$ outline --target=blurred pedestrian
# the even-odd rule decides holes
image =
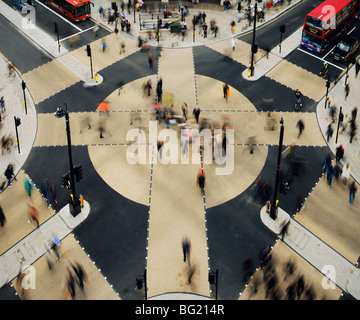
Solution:
[[[301,295],[305,288],[305,286],[304,279],[302,275],[300,275],[297,280],[296,291],[298,300],[299,298],[300,300]]]
[[[68,273],[66,283],[67,288],[69,291],[71,298],[74,299],[76,294],[75,289],[75,277],[69,266],[68,271]]]
[[[105,38],[102,38],[101,42],[102,44],[102,52],[104,53],[105,52],[107,48],[107,44]]]
[[[84,291],[84,284],[87,280],[87,275],[84,268],[83,267],[80,263],[76,262],[76,263],[71,265],[72,268],[77,278],[77,283],[82,291]]]
[[[201,194],[204,195],[205,179],[205,177],[204,172],[202,167],[200,167],[198,173],[197,179],[197,183],[201,191]]]
[[[350,169],[350,164],[348,163],[346,163],[345,167],[343,167],[341,175],[341,179],[345,186],[347,184],[348,180],[350,177],[351,170]]]
[[[193,113],[195,117],[197,125],[199,123],[200,109],[200,108],[196,106],[193,110]]]
[[[32,205],[29,205],[28,211],[29,211],[30,216],[32,219],[33,221],[34,219],[37,225],[38,228],[40,224],[39,223],[39,213],[37,209]]]
[[[355,76],[356,78],[358,74],[360,69],[360,64],[358,59],[355,64],[355,72],[356,72]]]
[[[340,161],[343,158],[344,154],[344,147],[341,145],[339,145],[336,149],[336,161]]]
[[[237,38],[233,37],[231,43],[233,52],[234,50],[235,52],[236,44],[236,39]]]
[[[299,138],[303,131],[305,127],[304,124],[304,123],[301,119],[297,122],[297,126],[299,130],[298,138]]]
[[[285,263],[284,267],[284,271],[285,273],[284,280],[282,281],[286,281],[287,277],[291,276],[293,275],[295,270],[295,266],[292,260],[290,259]]]
[[[24,179],[24,183],[25,189],[30,198],[31,198],[32,192],[33,188],[34,190],[34,185],[31,179],[27,176]]]
[[[225,100],[226,98],[226,103],[228,100],[228,98],[230,95],[229,87],[226,81],[223,85],[223,95]]]
[[[242,264],[243,280],[243,284],[247,282],[250,279],[253,272],[253,262],[251,257],[249,257],[245,259]]]
[[[191,281],[196,269],[196,265],[189,265],[189,267],[187,271],[188,279],[187,278],[187,283],[188,285],[191,284]]]
[[[159,158],[162,159],[162,149],[164,142],[163,144],[163,140],[159,140],[157,144],[157,148],[159,153]]]
[[[330,123],[327,128],[326,134],[327,136],[327,141],[328,143],[333,134],[333,129],[331,123]]]
[[[260,265],[261,269],[262,269],[269,264],[272,258],[271,250],[270,246],[267,246],[261,251],[260,256]]]
[[[349,186],[349,203],[352,204],[353,204],[353,203],[357,189],[355,182],[356,181],[352,181],[352,182]]]
[[[346,100],[349,94],[350,88],[349,83],[347,83],[345,87],[345,100]]]
[[[153,66],[154,59],[151,52],[149,52],[148,56],[148,60],[149,66],[152,70]]]
[[[357,114],[357,107],[355,107],[351,112],[351,120],[354,121],[356,120]]]
[[[332,121],[332,123],[335,123],[335,120],[337,109],[336,105],[333,105],[329,107],[329,115]]]
[[[6,221],[6,218],[3,211],[2,207],[0,205],[0,223],[2,227],[3,227]]]
[[[333,174],[334,170],[333,172],[333,167],[331,163],[330,164],[327,168],[326,174],[327,178],[328,187],[331,187],[332,180]]]
[[[182,247],[183,253],[184,261],[185,263],[187,258],[190,265],[190,255],[191,243],[187,237],[184,237],[182,240]]]
[[[11,186],[13,178],[16,182],[17,181],[16,177],[14,173],[13,166],[12,164],[9,164],[7,168],[4,173],[5,176],[8,180],[8,182],[7,186]]]
[[[357,127],[354,120],[350,120],[350,129],[349,133],[350,137],[350,141],[348,142],[352,143],[353,137],[354,139],[357,129]]]
[[[124,41],[123,40],[120,44],[120,49],[119,54],[122,55],[120,54],[125,53],[125,49],[126,45]]]
[[[6,111],[4,98],[3,95],[0,99],[1,114],[2,113],[4,113]]]
[[[291,283],[287,288],[286,290],[287,296],[286,294],[287,300],[294,300],[295,298],[296,291],[295,293],[296,287],[296,282]]]
[[[157,98],[157,102],[160,102],[158,103],[162,102],[162,92],[163,94],[162,87],[162,81],[161,79],[161,83],[159,79],[159,83],[158,81],[156,89]]]
[[[8,71],[8,77],[12,76],[15,77],[15,67],[12,63],[8,63],[8,67],[7,65]]]
[[[188,109],[189,109],[186,103],[184,102],[183,101],[182,108],[183,116],[185,119],[185,121],[187,121],[187,117]]]
[[[290,223],[290,220],[286,221],[284,221],[281,226],[281,239],[283,242],[284,238],[284,237],[287,233],[288,227]]]
[[[61,259],[60,255],[58,250],[61,245],[61,242],[55,234],[53,232],[52,236],[52,240],[51,244],[52,242],[51,248],[54,252],[56,256],[58,261],[62,260]]]

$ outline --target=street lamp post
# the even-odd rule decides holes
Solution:
[[[276,220],[277,214],[277,195],[279,187],[280,177],[281,156],[282,151],[283,139],[284,129],[283,122],[283,118],[281,118],[280,123],[281,124],[280,131],[279,143],[278,154],[277,164],[276,177],[275,185],[273,202],[272,202],[270,210],[270,217],[274,220]]]
[[[70,169],[70,182],[72,193],[72,199],[69,200],[70,213],[75,217],[76,216],[81,212],[81,204],[76,194],[74,169],[72,157],[71,142],[70,126],[69,119],[69,114],[67,110],[67,105],[68,104],[64,103],[62,104],[65,105],[65,111],[60,105],[60,108],[59,106],[54,114],[55,118],[61,118],[65,116],[66,126],[67,139]]]

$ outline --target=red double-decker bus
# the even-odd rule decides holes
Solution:
[[[65,16],[72,20],[76,22],[85,20],[91,18],[91,11],[90,0],[43,0],[43,2],[54,8]]]
[[[302,34],[301,45],[319,54],[323,53],[334,40],[354,22],[356,9],[358,8],[360,0],[326,0],[307,15],[304,24]]]

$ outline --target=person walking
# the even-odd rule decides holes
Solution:
[[[229,87],[226,81],[223,86],[223,95],[225,100],[226,98],[226,103],[228,100],[228,98],[230,95]]]
[[[76,262],[76,263],[71,265],[72,268],[76,276],[77,283],[82,291],[84,291],[84,284],[87,280],[87,275],[84,268],[83,267],[80,263]]]
[[[37,228],[38,228],[40,224],[39,223],[39,213],[37,209],[32,205],[29,205],[29,213],[32,219],[35,220],[36,224],[37,224]]]
[[[4,173],[5,177],[8,179],[8,183],[7,186],[11,186],[12,182],[12,180],[13,178],[16,182],[17,180],[13,170],[13,165],[11,164],[10,163]]]
[[[187,121],[187,117],[188,107],[186,103],[184,102],[183,101],[182,108],[183,116],[185,119],[185,121]]]
[[[4,113],[6,111],[4,98],[3,95],[0,99],[1,113]]]
[[[148,56],[148,60],[149,66],[152,70],[153,67],[153,63],[154,59],[151,52],[149,52]]]
[[[327,178],[327,179],[328,186],[330,189],[332,181],[333,173],[334,172],[332,164],[330,163],[327,168],[326,172]]]
[[[353,203],[357,189],[355,182],[356,181],[352,181],[352,182],[349,186],[349,203],[352,204],[353,204]]]
[[[331,137],[332,139],[333,131],[332,124],[330,123],[327,128],[326,134],[327,136],[327,141],[328,143]]]
[[[347,83],[345,87],[345,100],[346,100],[349,94],[350,88],[349,84]]]
[[[355,132],[356,134],[357,127],[354,120],[350,120],[350,129],[349,133],[350,137],[350,141],[348,142],[352,143],[353,138],[355,137]]]
[[[6,218],[3,211],[2,207],[0,205],[0,221],[1,227],[3,227],[6,221]]]
[[[350,170],[350,166],[348,162],[343,169],[341,175],[341,179],[344,185],[346,185],[350,176],[351,171]]]
[[[299,138],[303,131],[305,127],[304,124],[304,123],[301,119],[297,122],[297,126],[299,130],[298,138]]]
[[[336,150],[336,161],[340,161],[343,157],[344,153],[344,147],[341,145],[337,147]]]
[[[233,37],[231,43],[233,52],[234,50],[235,52],[236,44],[236,37]]]
[[[194,116],[195,116],[196,121],[197,125],[199,123],[200,109],[199,107],[195,107],[193,111]]]
[[[302,275],[300,275],[297,280],[296,291],[298,300],[299,298],[300,300],[301,295],[305,288],[305,286],[304,279]]]
[[[356,79],[359,72],[360,68],[360,64],[358,59],[355,64],[355,78],[356,76]]]
[[[204,172],[202,167],[201,166],[198,173],[197,182],[199,187],[201,191],[201,194],[204,195],[205,179],[205,177]]]
[[[158,103],[162,102],[162,81],[161,78],[157,84],[156,90],[157,98],[157,102],[160,102]]]
[[[185,236],[182,240],[182,245],[184,261],[185,263],[187,258],[190,265],[190,252],[191,244],[188,238],[186,237]]]

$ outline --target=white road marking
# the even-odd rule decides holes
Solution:
[[[82,31],[82,29],[72,23],[64,17],[53,10],[52,10],[38,0],[34,0],[38,3],[45,8],[53,13],[75,28],[80,31]]]
[[[325,59],[317,56],[300,48],[298,47],[297,49],[302,52],[307,54],[319,60],[324,61],[325,61]],[[332,63],[328,61],[326,61],[328,64],[333,66],[343,71],[346,69],[340,67],[335,64]]]

